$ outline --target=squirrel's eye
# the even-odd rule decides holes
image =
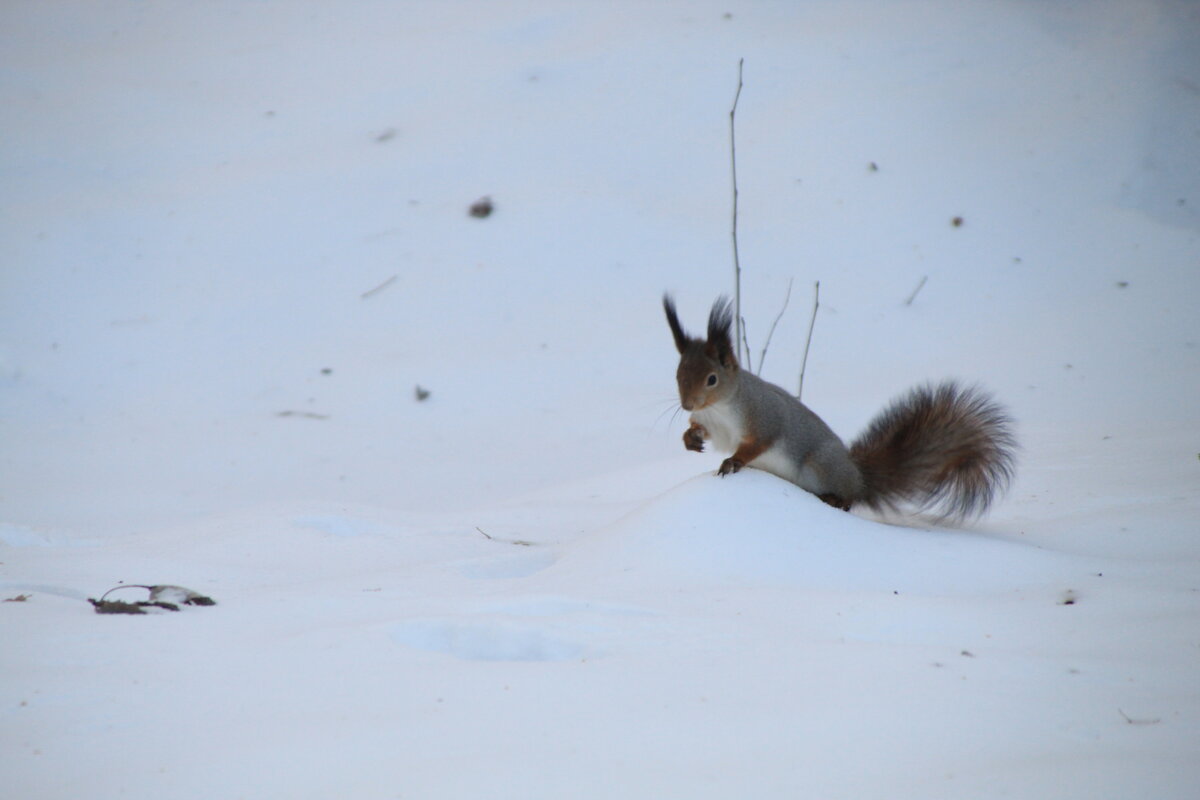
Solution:
[[[717,374],[713,373],[708,376],[707,381],[707,386],[712,387],[716,385],[718,381]]]

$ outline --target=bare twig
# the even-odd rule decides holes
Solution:
[[[1151,725],[1161,723],[1161,718],[1132,718],[1127,715],[1118,707],[1118,712],[1128,725]]]
[[[761,374],[767,351],[775,329],[787,308],[792,288],[793,280],[789,278],[789,282],[783,305],[774,320],[770,328],[760,355],[759,367],[757,374]]]
[[[103,602],[107,597],[111,593],[118,590],[130,588],[135,588],[144,589],[150,591],[154,589],[154,586],[134,584],[121,584],[106,591],[100,598],[100,602]]]
[[[491,541],[497,541],[517,546],[530,547],[534,546],[534,543],[530,541],[517,539],[498,539],[488,534],[476,525],[474,529]]]
[[[918,284],[911,294],[907,299],[905,303],[906,306],[911,306],[913,303],[917,295],[926,283],[928,278],[928,275],[922,277]]]
[[[329,419],[329,415],[309,411],[293,410],[286,410],[277,412],[276,417],[283,418],[296,417],[317,420],[324,420]]]
[[[751,361],[750,348],[748,343],[747,328],[744,318],[740,318],[741,342],[739,342],[739,346],[743,347],[745,351],[744,359],[745,359],[744,367],[748,370],[753,372]]]
[[[815,321],[819,307],[819,281],[816,281],[814,288],[814,304],[803,355],[797,395],[797,399],[800,399],[802,392],[807,360],[809,352]]]
[[[743,345],[742,320],[740,308],[740,267],[737,230],[738,216],[738,198],[735,129],[735,117],[738,102],[743,85],[742,76],[744,59],[739,58],[738,67],[738,85],[730,112],[730,140],[733,202],[732,211],[732,238],[735,282],[734,291],[734,315],[736,327],[735,338],[739,362],[743,355]]]
[[[367,299],[380,292],[385,289],[397,280],[398,275],[393,275],[375,287],[365,292],[360,295],[361,299]]]

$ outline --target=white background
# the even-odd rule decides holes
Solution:
[[[1148,2],[465,3],[115,2],[5,2],[0,17],[0,589],[0,625],[0,768],[6,796],[48,798],[1192,798],[1200,781],[1200,17],[1191,2]],[[754,365],[790,280],[795,282],[762,375],[795,390],[815,281],[822,291],[803,399],[848,440],[892,397],[917,382],[952,377],[983,383],[1013,412],[1022,446],[1015,486],[986,519],[954,531],[918,518],[845,515],[765,473],[712,477],[721,455],[685,453],[674,398],[675,354],[658,299],[672,290],[686,325],[699,332],[713,298],[731,290],[729,115],[741,57],[746,75],[737,115],[743,308]],[[215,597],[219,605],[148,617],[96,616],[85,600],[121,583],[178,583]],[[465,213],[484,194],[497,210],[483,221]]]

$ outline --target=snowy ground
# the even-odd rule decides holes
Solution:
[[[673,3],[6,2],[0,10],[0,589],[0,693],[0,772],[4,797],[43,798],[1193,798],[1200,775],[1200,10],[1186,1]],[[744,305],[754,360],[792,278],[792,303],[772,341],[763,376],[794,388],[815,279],[822,299],[803,396],[848,439],[892,396],[918,381],[953,376],[984,383],[1013,409],[1023,446],[1016,486],[987,518],[963,531],[841,513],[763,472],[713,478],[719,456],[685,453],[672,406],[675,353],[658,302],[670,288],[693,329],[730,284],[728,118],[740,56],[747,60],[737,119]],[[219,605],[145,617],[96,615],[85,600],[121,583],[178,583],[214,597]],[[496,201],[491,218],[469,218],[466,206],[485,194]]]

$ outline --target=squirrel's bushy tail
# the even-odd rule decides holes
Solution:
[[[850,454],[862,473],[865,486],[864,502],[876,510],[906,504],[950,518],[968,518],[984,512],[992,500],[1011,480],[1016,445],[1007,413],[983,391],[974,387],[962,388],[952,381],[935,386],[921,386],[895,401],[871,422],[865,432],[851,445]]]

